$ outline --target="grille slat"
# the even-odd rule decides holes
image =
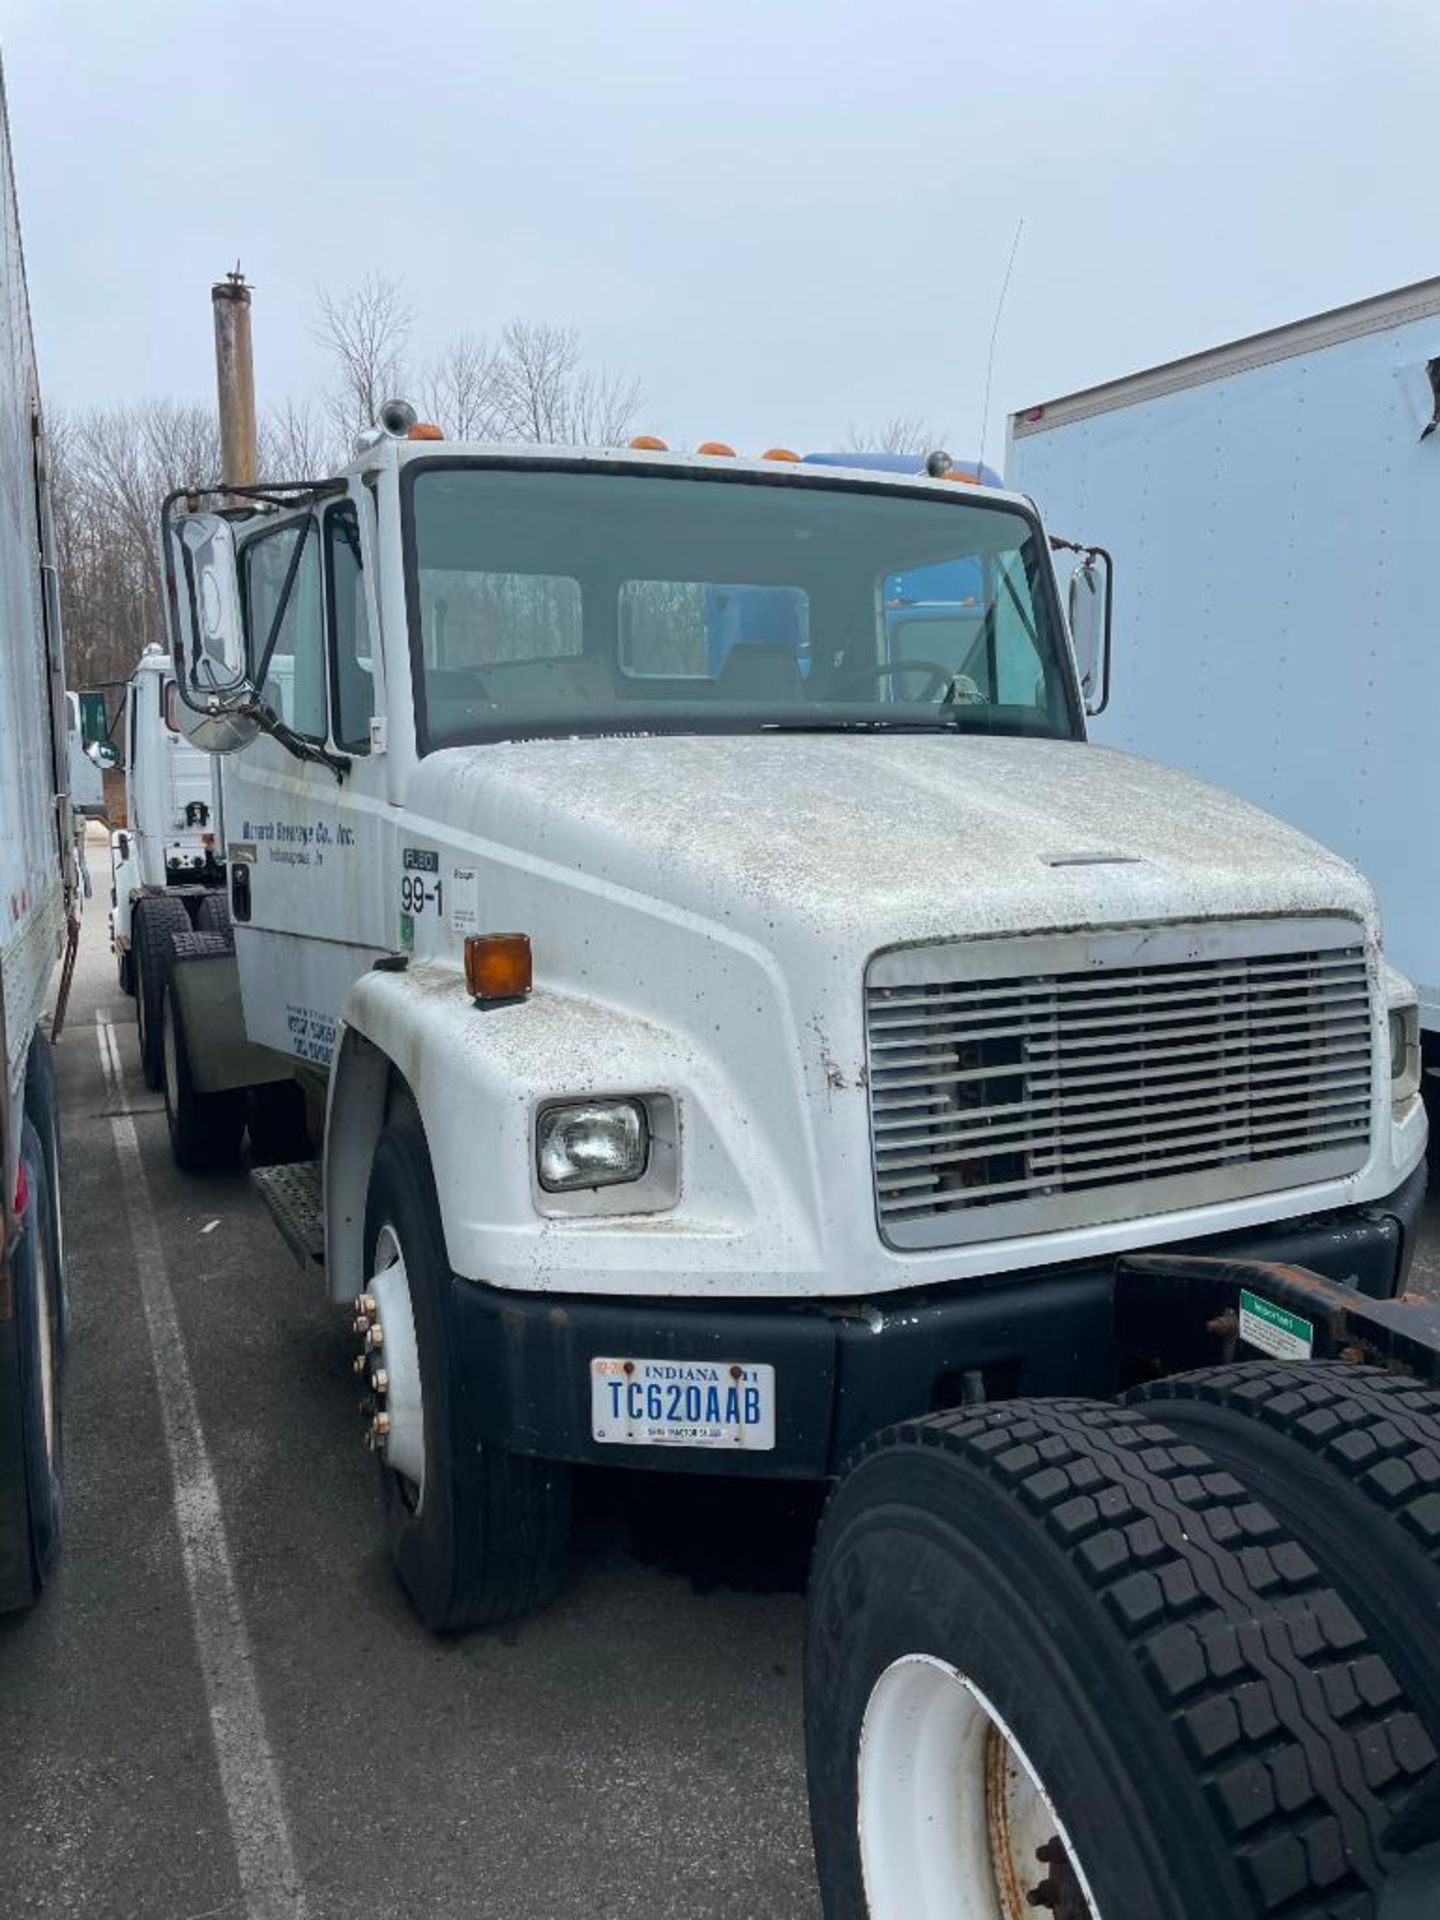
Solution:
[[[1265,1117],[1255,1119],[1256,1108],[1228,1108],[1210,1126],[1198,1126],[1201,1114],[1158,1122],[1138,1120],[1112,1130],[1103,1146],[1095,1147],[1092,1136],[1085,1136],[1062,1147],[1028,1154],[1040,1185],[1048,1185],[1060,1171],[1122,1159],[1147,1139],[1162,1139],[1166,1152],[1208,1141],[1246,1141],[1279,1134],[1294,1135],[1302,1147],[1310,1132],[1292,1118],[1275,1120],[1266,1109],[1257,1110]],[[954,1158],[953,1142],[929,1151],[887,1155],[880,1167],[881,1185],[890,1185],[892,1174],[912,1168],[945,1163]],[[1345,1124],[1354,1108],[1368,1109],[1368,1084],[1358,1092],[1331,1103],[1325,1121]],[[986,1144],[998,1149],[1012,1144],[999,1141]]]
[[[1232,1191],[1256,1192],[1359,1168],[1368,1153],[1371,1097],[1371,1000],[1365,952],[1355,927],[1330,921],[1339,943],[1298,949],[1297,928],[1246,926],[1236,944],[1250,950],[1214,958],[1192,958],[1179,929],[1144,938],[1158,953],[1153,968],[1135,964],[1136,935],[1115,936],[1091,941],[1083,970],[1064,971],[1054,938],[1041,941],[1049,968],[1024,974],[1025,942],[1006,943],[1018,971],[993,979],[931,978],[940,968],[922,949],[911,980],[904,960],[888,960],[885,984],[866,987],[872,1139],[881,1228],[895,1221],[903,1244],[941,1244],[993,1231],[1035,1231],[1081,1217],[1115,1217],[1120,1189],[1143,1211],[1146,1183],[1163,1183],[1165,1206],[1198,1205]]]
[[[1369,1044],[1346,1053],[1340,1050],[1318,1070],[1312,1064],[1253,1070],[1244,1076],[1246,1085],[1260,1090],[1259,1097],[1284,1095],[1297,1078],[1350,1082],[1369,1089]],[[967,1128],[965,1139],[985,1139],[999,1121],[1023,1117],[1038,1126],[1052,1124],[1060,1082],[1052,1078],[1048,1083],[1033,1078],[1030,1084],[1037,1089],[1034,1100],[982,1108],[985,1123]],[[1065,1105],[1067,1111],[1085,1107],[1108,1108],[1117,1102],[1112,1087],[1131,1082],[1130,1072],[1085,1076],[1078,1084],[1092,1087],[1108,1082],[1104,1091],[1075,1091],[1076,1082],[1066,1082]],[[1217,1085],[1214,1073],[1203,1077],[1153,1082],[1157,1111],[1174,1100],[1180,1106],[1203,1104],[1208,1091]],[[881,1145],[887,1136],[922,1128],[933,1129],[933,1115],[926,1111],[911,1112],[896,1101],[900,1111],[875,1123],[875,1134]],[[1232,1073],[1223,1073],[1221,1091],[1213,1096],[1217,1102],[1232,1097],[1228,1090]],[[1104,1122],[1104,1112],[1076,1121],[1080,1125]]]
[[[996,999],[1048,995],[1057,988],[1068,998],[1088,993],[1113,992],[1132,981],[1148,992],[1179,986],[1193,970],[1184,968],[1098,970],[1074,976],[990,983],[982,986],[915,992],[890,988],[883,989],[885,1013],[992,1002]],[[1271,964],[1264,961],[1232,963],[1215,967],[1194,990],[1217,991],[1230,980],[1245,985],[1284,980],[1301,973],[1309,980],[1335,973],[1350,974],[1350,962],[1323,953]]]
[[[1242,1128],[1247,1115],[1266,1114],[1291,1098],[1288,1090],[1280,1087],[1252,1100],[1241,1092],[1225,1091],[1211,1100],[1193,1100],[1151,1108],[1133,1103],[1086,1114],[1082,1123],[1067,1127],[1067,1138],[1083,1145],[1102,1132],[1117,1140],[1131,1133],[1169,1133],[1213,1114],[1229,1114]],[[881,1172],[902,1162],[896,1157],[928,1147],[938,1159],[949,1159],[962,1147],[983,1147],[986,1151],[1017,1150],[1034,1141],[1053,1140],[1060,1115],[1059,1103],[1050,1103],[1030,1121],[996,1128],[968,1127],[961,1132],[932,1128],[922,1138],[877,1145],[876,1160]],[[1327,1107],[1333,1110],[1357,1100],[1366,1105],[1369,1099],[1369,1074],[1327,1087]]]
[[[1083,1039],[1071,1041],[1069,1036],[1139,1027],[1160,1033],[1163,1038],[1192,1037],[1229,1024],[1235,1012],[1246,1005],[1235,995],[1217,1003],[1207,1021],[1206,1010],[1194,1006],[1158,1011],[1144,1007],[1107,1018],[1069,1018],[1062,1015],[1066,1039],[1059,1044],[1073,1048],[1087,1044]],[[1055,1032],[1054,1020],[1036,1018],[1008,1024],[991,1024],[980,1016],[960,1026],[951,1025],[902,1041],[880,1039],[871,1043],[873,1053],[959,1045],[962,1041],[1045,1036]],[[1321,1010],[1333,1020],[1368,1024],[1368,993],[1321,997],[1303,1007],[1270,999],[1260,1004],[1276,1010],[1271,1018],[1248,1017],[1245,1025],[1251,1031],[1312,1024]],[[1192,1022],[1184,1027],[1171,1024],[1182,1020]]]
[[[898,1044],[909,1031],[927,1032],[946,1021],[967,1028],[978,1018],[986,1020],[1024,1019],[1032,1006],[1048,1015],[1057,999],[1087,1015],[1102,1014],[1113,1010],[1162,1012],[1171,1007],[1182,1013],[1208,1004],[1221,1007],[1256,988],[1238,979],[1232,983],[1186,987],[1157,992],[1141,984],[1124,993],[1075,995],[1017,993],[964,1003],[958,1007],[947,1005],[925,1012],[910,1009],[903,1019],[874,1019],[871,1033],[881,1039],[894,1035]],[[1264,992],[1281,1004],[1298,983],[1292,978],[1266,983]],[[1347,991],[1354,983],[1344,976],[1323,982],[1324,989],[1337,999],[1356,997]],[[1322,982],[1299,980],[1298,985],[1317,987]]]

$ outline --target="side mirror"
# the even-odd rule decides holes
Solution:
[[[1086,712],[1093,717],[1104,711],[1109,699],[1113,597],[1111,557],[1103,548],[1086,549],[1069,582],[1068,613],[1072,644]]]
[[[248,680],[235,539],[230,523],[221,515],[201,512],[172,517],[167,510],[167,588],[172,622],[171,643],[180,695],[177,718],[187,740],[209,752],[228,753],[246,746],[260,728],[252,709],[256,691]]]
[[[96,742],[85,749],[88,756],[103,772],[114,769],[118,763],[118,754],[114,746],[107,742]]]

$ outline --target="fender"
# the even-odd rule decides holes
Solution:
[[[327,1111],[325,1195],[329,1289],[337,1301],[361,1291],[361,1243],[368,1170],[385,1116],[392,1072],[412,1095],[428,1139],[450,1265],[462,1277],[529,1292],[711,1296],[754,1295],[756,1273],[765,1273],[771,1291],[811,1292],[823,1285],[822,1226],[796,1178],[796,1157],[743,1110],[722,1063],[679,1032],[662,1029],[612,1005],[545,988],[518,1002],[481,1008],[470,999],[458,968],[414,963],[404,971],[372,970],[347,995],[332,1069]],[[548,1195],[533,1172],[536,1111],[552,1099],[645,1096],[674,1121],[655,1148],[673,1156],[675,1178],[659,1197],[652,1181],[590,1195]]]
[[[130,948],[133,897],[141,885],[140,866],[133,836],[127,829],[119,829],[110,835],[111,887],[111,919],[112,945],[117,952],[123,953]]]

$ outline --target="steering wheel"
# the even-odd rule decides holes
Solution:
[[[881,662],[856,668],[841,675],[835,691],[843,694],[852,683],[862,683],[878,679],[890,679],[899,674],[925,671],[929,676],[919,693],[905,703],[910,704],[933,702],[950,687],[955,675],[952,669],[930,660],[918,658]]]

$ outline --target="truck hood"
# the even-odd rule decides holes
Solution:
[[[1204,782],[1121,752],[1084,743],[934,734],[765,734],[544,740],[445,750],[420,763],[412,786],[411,815],[442,823],[499,863],[613,887],[752,935],[768,946],[780,928],[860,947],[1102,924],[1336,912],[1355,915],[1377,932],[1372,891],[1355,869],[1292,828]]]

